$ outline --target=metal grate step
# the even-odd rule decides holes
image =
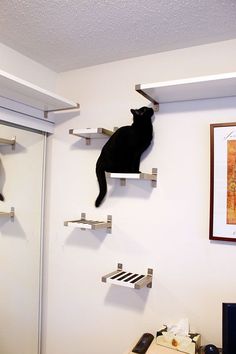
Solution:
[[[118,268],[117,270],[102,277],[102,281],[105,282],[112,284],[128,287],[138,289],[140,289],[146,286],[150,288],[152,287],[152,278],[153,270],[149,268],[147,274],[147,275],[129,272],[123,270],[123,267],[121,263],[118,263]]]

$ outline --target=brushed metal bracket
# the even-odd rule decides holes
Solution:
[[[0,138],[0,145],[10,145],[12,146],[12,150],[16,149],[15,148],[16,141],[16,137],[15,136],[10,139]]]
[[[123,264],[122,263],[118,263],[117,268],[117,270],[122,270],[123,268]]]
[[[155,176],[151,181],[152,186],[154,189],[157,185],[157,168],[152,168],[152,175]]]
[[[151,102],[153,106],[152,107],[154,111],[154,112],[158,112],[159,110],[159,102],[158,102],[152,97],[141,89],[141,85],[140,84],[136,84],[138,85],[135,85],[135,90]]]
[[[10,214],[10,218],[13,223],[14,221],[15,210],[14,207],[11,207]]]
[[[158,112],[159,110],[159,103],[155,102],[154,104],[153,102],[153,110],[154,112]]]
[[[11,207],[10,212],[0,212],[0,216],[5,217],[10,217],[10,218],[12,222],[14,221],[14,217],[15,211],[14,207]]]
[[[126,178],[120,178],[120,186],[126,186]]]

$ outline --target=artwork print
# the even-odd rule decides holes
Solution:
[[[211,175],[210,194],[210,234],[209,236],[211,240],[216,240],[236,242],[236,123],[224,123],[220,124],[213,124],[210,126],[211,138],[211,169],[210,173]]]
[[[227,143],[227,224],[236,224],[236,140],[228,140]]]

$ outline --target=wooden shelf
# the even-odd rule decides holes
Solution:
[[[214,75],[198,77],[186,79],[169,81],[153,83],[149,84],[139,84],[135,86],[136,91],[142,95],[155,104],[183,101],[206,99],[228,97],[236,96],[236,72],[232,72],[234,73],[229,73]]]
[[[117,270],[106,275],[102,277],[102,282],[104,282],[121,286],[123,286],[136,289],[140,289],[144,287],[152,288],[152,281],[153,269],[148,268],[147,273],[147,275],[143,275],[141,274],[128,272],[123,270],[123,265],[119,262],[118,265]]]
[[[1,138],[0,136],[0,145],[10,145],[14,146],[16,142],[16,138],[14,137],[10,138],[12,139]]]
[[[4,212],[0,211],[0,217],[7,217],[11,218],[12,222],[14,220],[14,216],[15,210],[14,212],[14,207],[12,207],[10,211],[11,212]]]
[[[91,230],[106,229],[108,233],[111,233],[112,227],[112,216],[110,215],[107,216],[107,221],[101,221],[87,220],[86,218],[86,214],[84,213],[81,214],[81,219],[77,220],[72,220],[66,221],[64,222],[64,226],[68,226],[76,228],[76,227],[82,229],[80,230],[84,230],[88,229]]]
[[[122,186],[125,186],[126,184],[126,179],[146,180],[152,181],[151,182],[152,187],[156,187],[157,181],[157,168],[152,168],[152,172],[151,174],[145,173],[106,173],[107,177],[116,179],[120,179],[120,182]]]
[[[69,130],[69,134],[71,134],[77,136],[86,140],[86,144],[88,145],[91,143],[91,139],[93,138],[98,139],[109,137],[113,134],[116,128],[112,131],[104,128],[86,128],[82,129],[71,129]]]
[[[73,109],[78,108],[78,104],[64,98],[51,92],[41,88],[31,83],[0,70],[0,96],[8,99],[45,112],[55,111],[67,109]]]

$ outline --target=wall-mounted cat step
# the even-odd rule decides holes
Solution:
[[[92,138],[99,139],[111,136],[117,128],[113,128],[115,129],[113,131],[103,128],[86,128],[82,129],[70,129],[68,133],[85,139],[86,143],[86,145],[90,145],[91,141]]]
[[[126,179],[131,179],[146,180],[150,180],[151,182],[152,187],[156,187],[157,183],[157,168],[152,168],[152,172],[151,174],[145,173],[106,173],[107,177],[118,179],[120,179],[120,184],[123,186],[127,185],[126,184]]]
[[[112,216],[110,215],[107,216],[107,221],[101,221],[87,220],[86,218],[86,214],[84,213],[81,214],[81,219],[77,220],[72,220],[66,221],[64,222],[64,226],[76,227],[82,229],[80,230],[85,230],[87,229],[91,230],[106,229],[108,233],[111,233],[112,227]]]
[[[149,268],[148,267],[147,274],[148,275],[143,275],[141,274],[128,272],[123,270],[123,265],[120,263],[118,263],[118,267],[116,271],[110,273],[102,277],[102,282],[128,287],[136,289],[140,289],[144,287],[152,288],[152,283],[153,269]]]
[[[14,212],[14,207],[11,207],[11,210],[8,212],[4,212],[0,211],[0,217],[8,217],[12,220],[10,221],[14,221],[14,216],[15,210]]]
[[[13,148],[14,148],[16,141],[16,137],[12,137],[11,139],[1,138],[0,136],[0,145],[11,145],[12,147]]]

